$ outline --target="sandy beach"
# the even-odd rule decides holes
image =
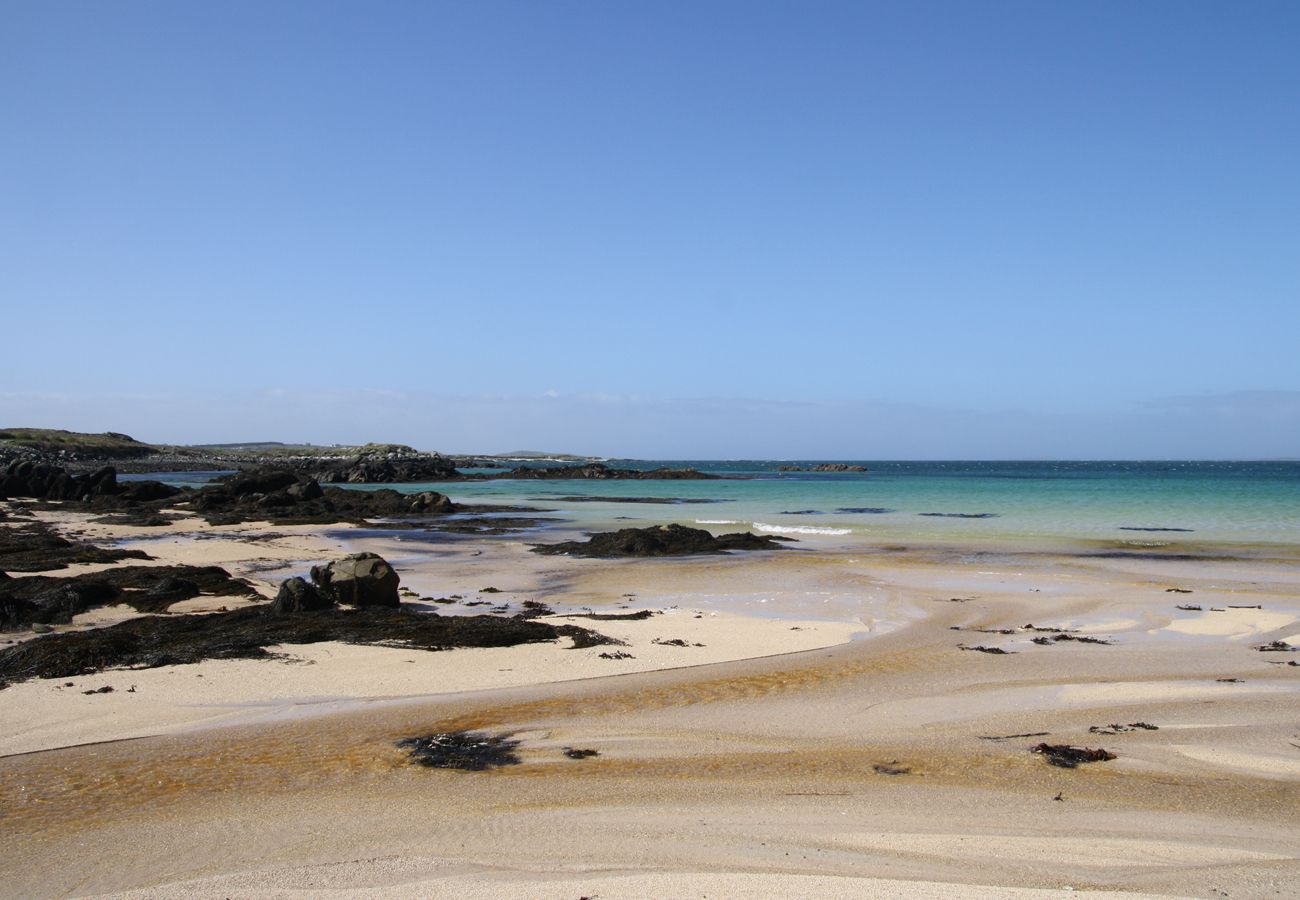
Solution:
[[[41,519],[102,544],[126,541],[166,563],[220,564],[270,597],[281,579],[349,551],[374,550],[394,563],[411,604],[469,613],[459,604],[545,602],[556,615],[623,641],[624,659],[558,643],[435,652],[333,643],[281,647],[275,660],[227,660],[18,683],[0,692],[6,896],[575,896],[1052,897],[1084,891],[1110,895],[1277,897],[1300,892],[1300,671],[1285,653],[1258,653],[1257,645],[1300,635],[1300,567],[1278,548],[1250,548],[1218,558],[1174,559],[1009,547],[994,553],[949,545],[847,546],[812,536],[795,551],[668,560],[606,561],[534,556],[519,537],[456,539],[428,545],[359,537],[343,527],[209,526],[191,518],[160,530],[95,524],[78,512],[40,512]],[[412,766],[395,740],[467,729],[517,740],[520,764],[471,773]],[[1117,758],[1063,770],[1029,750],[1040,742],[1106,749]],[[61,631],[135,615],[120,606],[79,618]],[[199,597],[172,610],[199,611],[254,601]],[[573,619],[573,615],[651,610],[643,620]],[[597,755],[571,760],[565,748],[595,749]]]

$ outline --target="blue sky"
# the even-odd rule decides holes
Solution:
[[[0,20],[0,291],[7,334],[0,363],[0,424],[122,430],[150,440],[396,440],[450,450],[534,447],[641,456],[1011,457],[1300,456],[1300,7],[1290,3],[306,3],[3,3]]]

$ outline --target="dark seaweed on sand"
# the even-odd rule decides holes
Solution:
[[[275,657],[265,648],[281,644],[307,644],[331,641],[435,651],[459,647],[499,647],[571,637],[577,649],[611,642],[602,635],[573,625],[555,625],[514,618],[483,616],[441,616],[427,612],[373,607],[352,610],[332,609],[276,616],[267,605],[220,613],[201,615],[146,616],[90,631],[46,635],[0,650],[0,687],[31,678],[66,678],[118,667],[146,668],[199,662],[206,659],[267,659]]]
[[[1031,752],[1044,756],[1048,763],[1056,767],[1072,769],[1083,763],[1107,761],[1117,759],[1116,755],[1103,749],[1082,748],[1065,745],[1052,745],[1045,743],[1041,743],[1032,748]]]
[[[520,764],[521,760],[515,751],[521,743],[505,735],[492,735],[476,732],[461,731],[434,734],[396,741],[396,746],[407,751],[412,762],[429,768],[446,768],[467,771],[480,771],[510,765]]]

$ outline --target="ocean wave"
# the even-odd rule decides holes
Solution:
[[[753,522],[753,530],[763,532],[781,534],[807,534],[840,535],[850,534],[853,529],[845,528],[815,527],[809,526],[785,525],[774,525],[758,522]]]
[[[697,524],[724,525],[731,525],[740,524],[738,520],[712,519],[707,520],[697,519],[693,521]]]

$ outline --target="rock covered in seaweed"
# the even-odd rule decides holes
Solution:
[[[400,578],[394,569],[380,555],[366,552],[354,554],[328,564],[313,566],[311,570],[311,579],[320,593],[337,603],[362,607],[386,607],[395,608],[400,605],[398,590]]]
[[[762,550],[783,549],[782,544],[775,539],[746,532],[732,533],[714,536],[710,531],[674,524],[653,527],[621,529],[615,532],[594,533],[586,542],[572,541],[546,545],[535,545],[532,549],[537,553],[605,558],[624,557],[655,557],[721,553],[733,550]]]

